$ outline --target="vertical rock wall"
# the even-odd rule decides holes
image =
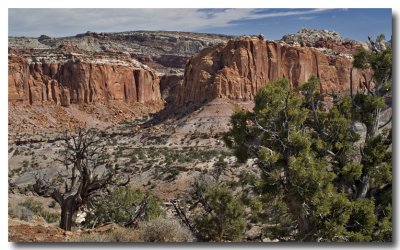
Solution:
[[[118,100],[126,102],[137,102],[144,103],[156,101],[161,101],[161,97],[159,83],[159,77],[152,72],[147,70],[128,66],[113,64],[84,62],[71,60],[63,62],[59,62],[39,63],[40,62],[29,63],[28,60],[20,56],[9,56],[8,76],[9,94],[9,101],[13,103],[36,104],[56,104],[64,106],[68,106],[72,103],[79,104],[83,103],[104,102],[112,100]]]
[[[319,76],[321,83],[321,90],[323,94],[348,91],[352,80],[353,91],[363,88],[363,82],[370,82],[372,75],[372,70],[361,70],[352,68],[352,60],[344,57],[328,56],[315,49],[304,47],[296,47],[284,45],[271,41],[266,41],[261,38],[248,38],[239,40],[230,40],[227,45],[216,46],[205,49],[196,56],[191,58],[186,67],[183,81],[179,84],[176,105],[208,101],[218,97],[231,99],[248,100],[252,99],[260,87],[275,79],[284,77],[289,79],[292,86],[296,87],[307,81],[311,75]]]

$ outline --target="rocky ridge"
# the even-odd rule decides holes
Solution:
[[[129,54],[136,58],[140,61],[152,67],[158,74],[172,73],[176,73],[183,69],[188,58],[197,53],[206,47],[227,42],[233,36],[209,34],[185,32],[149,31],[136,31],[112,33],[108,33],[102,32],[100,33],[88,32],[69,37],[53,38],[43,35],[38,38],[14,37],[9,37],[9,47],[16,49],[32,48],[38,50],[45,51],[51,49],[55,49],[68,47],[83,53],[124,53]]]

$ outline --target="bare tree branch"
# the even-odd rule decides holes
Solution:
[[[387,125],[391,122],[392,122],[392,115],[389,120],[382,125],[379,126],[378,129],[381,129]]]

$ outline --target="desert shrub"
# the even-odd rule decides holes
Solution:
[[[106,223],[111,222],[118,224],[123,225],[130,221],[135,215],[136,210],[146,198],[147,200],[147,204],[143,220],[150,220],[164,215],[164,212],[161,201],[156,197],[149,193],[137,189],[133,189],[126,187],[119,187],[106,196],[97,199],[93,202],[94,208],[86,217],[83,226],[88,227],[92,227]]]
[[[131,157],[129,163],[133,163],[133,164],[137,162],[138,160],[137,156],[133,155],[129,156]]]
[[[21,203],[19,205],[27,208],[32,211],[35,215],[39,215],[43,210],[43,206],[41,202],[33,199],[34,198],[30,198]]]
[[[33,185],[32,184],[28,184],[26,187],[27,191],[31,191],[32,193],[33,189]]]
[[[191,241],[192,237],[190,231],[186,228],[181,225],[178,221],[171,219],[158,218],[150,221],[143,222],[139,225],[139,230],[140,238],[145,242],[186,242]]]
[[[9,203],[8,206],[8,217],[12,218],[16,218],[17,217],[17,213],[16,206],[13,206],[13,205]]]
[[[39,215],[42,217],[47,221],[45,222],[52,223],[59,222],[60,216],[60,214],[58,213],[54,213],[46,211],[41,211],[43,212]]]
[[[176,179],[176,178],[179,174],[179,170],[177,168],[173,167],[167,169],[168,175],[163,179],[166,181],[172,181]]]
[[[225,162],[223,157],[219,157],[218,161],[214,163],[211,174],[216,181],[218,181],[219,180],[221,176],[224,172],[227,166],[227,163]]]
[[[22,168],[28,168],[30,163],[29,162],[28,160],[24,160],[22,163]]]
[[[35,215],[31,210],[25,207],[15,204],[9,204],[8,211],[8,216],[11,218],[16,218],[22,220],[29,221],[33,219]]]
[[[33,215],[39,216],[46,220],[46,222],[51,223],[58,222],[60,217],[60,213],[55,213],[44,210],[43,204],[39,201],[32,199],[34,198],[30,198],[19,204],[20,208],[19,214],[19,218],[23,220],[31,220],[33,217]]]
[[[17,147],[16,150],[14,152],[13,156],[17,156],[21,154],[21,152]]]
[[[17,214],[17,217],[22,220],[27,221],[32,221],[30,220],[34,219],[35,214],[29,209],[28,208],[19,206],[19,210]]]

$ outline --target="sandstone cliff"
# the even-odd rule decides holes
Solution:
[[[128,103],[135,102],[144,103],[161,101],[159,85],[159,77],[152,72],[142,68],[138,68],[123,62],[100,59],[85,60],[65,55],[59,55],[60,58],[44,58],[32,60],[32,58],[16,54],[10,54],[9,57],[8,75],[9,103],[37,104],[55,104],[65,106],[73,104],[103,103],[112,100],[118,100]]]
[[[363,87],[363,83],[371,81],[372,71],[352,69],[352,60],[344,57],[326,55],[316,49],[290,46],[271,41],[266,41],[261,37],[236,40],[232,40],[227,44],[206,48],[196,56],[192,57],[186,67],[183,81],[179,83],[176,104],[179,106],[190,103],[198,103],[211,100],[215,98],[224,98],[244,100],[252,99],[259,88],[272,80],[283,77],[288,78],[294,87],[304,83],[312,75],[319,76],[321,83],[321,92],[325,93],[349,91],[351,81],[354,91]]]
[[[293,87],[303,83],[313,74],[321,78],[321,89],[325,94],[334,91],[348,91],[351,81],[355,92],[371,79],[371,72],[351,68],[351,54],[327,53],[330,49],[312,48],[295,44],[289,45],[284,42],[265,41],[262,36],[255,38],[245,37],[235,38],[226,43],[230,37],[203,34],[150,32],[131,32],[118,34],[88,34],[67,38],[51,38],[43,36],[39,38],[9,38],[9,101],[10,105],[9,118],[9,125],[13,128],[20,124],[24,125],[23,129],[30,127],[38,128],[53,127],[71,127],[75,124],[92,123],[96,126],[109,121],[117,122],[158,112],[166,105],[165,117],[175,114],[186,114],[190,103],[201,103],[217,98],[228,98],[234,100],[251,100],[259,88],[271,80],[281,77],[289,78]],[[323,41],[315,39],[312,47],[337,46],[330,43],[319,45]],[[187,59],[203,48],[201,52],[193,57],[186,63]],[[66,110],[61,107],[76,103]]]

